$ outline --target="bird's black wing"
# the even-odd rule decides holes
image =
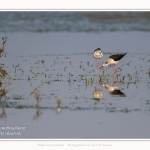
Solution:
[[[120,59],[126,55],[126,53],[121,53],[123,54],[118,54],[112,55],[108,58],[111,58],[115,61],[119,61]]]

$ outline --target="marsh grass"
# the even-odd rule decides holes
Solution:
[[[56,110],[56,114],[60,114],[61,113],[61,109],[62,101],[60,99],[56,99],[57,109]]]
[[[4,70],[0,65],[0,78],[3,79],[7,76],[8,76],[8,72],[7,74],[6,70]]]
[[[30,95],[32,95],[36,93],[39,89],[43,83],[42,83],[39,85],[30,92]]]
[[[2,47],[0,49],[0,56],[1,58],[3,51],[4,53],[5,46],[7,39],[6,34],[5,37],[2,37]]]
[[[39,120],[40,117],[41,119],[42,114],[43,114],[39,107],[37,107],[36,110],[36,112],[32,119],[32,121],[35,120]]]
[[[38,76],[37,74],[32,71],[34,70],[30,70],[30,71],[34,77],[35,77],[41,82],[43,82]]]
[[[0,114],[0,119],[6,119],[7,117],[7,115],[4,108],[2,108],[2,110]]]
[[[94,81],[94,79],[92,78],[85,77],[86,85],[86,89],[90,84],[90,86],[93,85]]]
[[[41,95],[40,91],[36,91],[36,93],[35,91],[33,95],[36,100],[36,107],[39,107],[39,103],[40,103],[42,99],[42,95]]]
[[[0,88],[0,102],[5,101],[3,100],[7,100],[5,98],[6,94],[12,90],[13,89],[7,89],[7,86],[9,86],[9,84],[4,87],[3,86],[1,87]]]
[[[0,103],[2,100],[2,98],[4,98],[8,92],[5,88],[3,89],[1,89],[0,92]]]

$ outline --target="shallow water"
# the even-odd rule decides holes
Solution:
[[[52,139],[65,138],[123,138],[150,138],[149,126],[150,120],[150,100],[149,96],[150,86],[150,69],[149,65],[150,61],[150,55],[149,51],[150,45],[149,40],[150,34],[143,32],[117,32],[113,33],[107,32],[101,34],[87,33],[54,33],[7,33],[8,39],[5,52],[1,58],[1,64],[4,64],[3,68],[9,75],[2,82],[1,90],[5,90],[6,94],[1,96],[0,111],[0,129],[1,133],[0,138],[48,138]],[[101,64],[105,62],[110,55],[120,52],[127,52],[127,55],[118,63],[119,71],[113,73],[111,67],[105,67],[104,70],[100,69]],[[98,61],[99,65],[98,70],[96,67],[96,61],[93,57],[93,51],[99,46],[103,51],[104,57]],[[110,86],[116,85],[124,95],[111,94],[104,86],[106,84]],[[94,97],[95,90],[103,96],[99,98]],[[25,129],[19,129],[22,125]],[[9,126],[15,127],[11,130]],[[17,134],[15,135],[7,135],[9,134]]]

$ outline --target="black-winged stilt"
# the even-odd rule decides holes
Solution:
[[[94,52],[93,54],[94,58],[99,59],[103,57],[103,54],[101,49],[99,48],[97,48]]]
[[[95,59],[96,57],[96,68],[98,68],[98,66],[97,59],[101,59],[103,56],[102,50],[99,48],[98,48],[94,51],[93,56]]]
[[[103,64],[101,68],[105,66],[112,65],[117,65],[121,58],[122,58],[128,53],[122,53],[118,54],[115,54],[110,56],[107,61]],[[118,70],[118,65],[117,67],[117,72]],[[114,69],[114,68],[113,67],[113,69]]]

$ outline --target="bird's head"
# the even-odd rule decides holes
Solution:
[[[102,66],[104,67],[109,65],[108,61],[107,63],[106,61]]]
[[[101,55],[102,54],[102,50],[99,48],[97,48],[97,53],[98,51]]]

